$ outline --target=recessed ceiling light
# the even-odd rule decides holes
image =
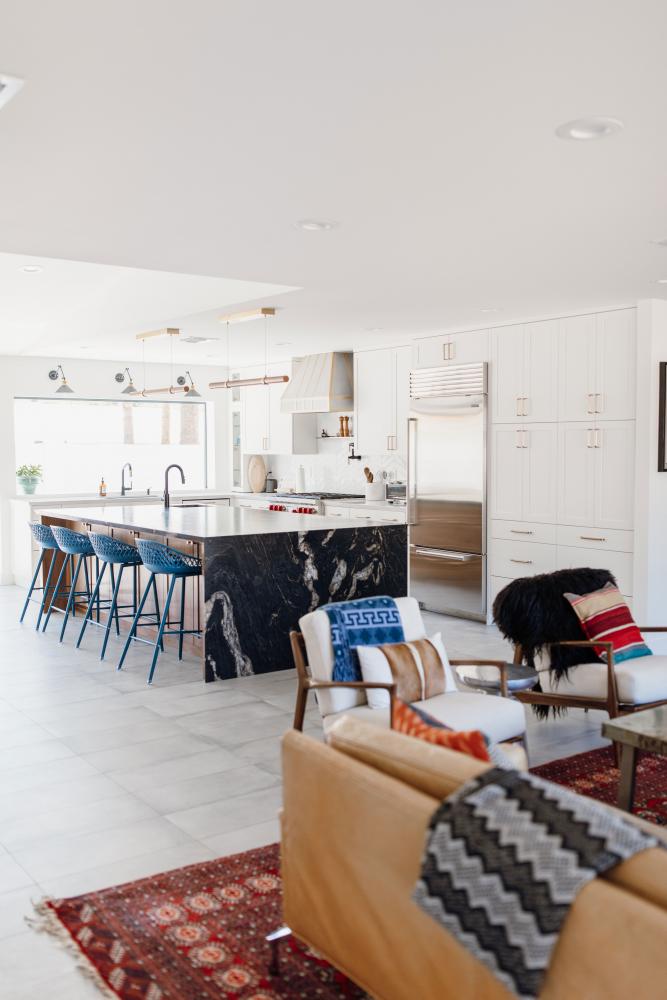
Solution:
[[[287,346],[292,346],[292,342],[287,341],[283,341],[281,342],[277,342],[274,346],[278,347]]]
[[[623,122],[616,118],[600,116],[592,116],[566,122],[555,129],[555,133],[559,138],[577,141],[584,141],[605,138],[623,129]]]
[[[43,272],[43,267],[39,265],[35,264],[26,264],[21,267],[20,270],[27,274],[35,274]]]
[[[5,74],[0,73],[0,108],[8,103],[18,92],[22,88],[24,81],[20,78]]]
[[[484,314],[495,313],[499,312],[501,310],[497,307],[486,307],[480,309],[480,312]]]
[[[657,281],[656,283],[665,285],[666,283],[667,285],[667,278],[662,278],[664,279],[657,279]]]
[[[667,237],[661,238],[649,241],[654,245],[661,246],[659,247],[667,248]]]
[[[297,229],[309,232],[315,232],[328,231],[338,227],[339,223],[335,221],[331,220],[301,219],[294,224]]]
[[[364,332],[380,332],[384,329],[381,327],[366,327]]]
[[[203,336],[189,335],[191,336],[182,337],[180,338],[182,343],[195,344],[210,342],[216,341],[218,338]]]

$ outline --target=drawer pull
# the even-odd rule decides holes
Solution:
[[[586,536],[582,535],[578,537],[582,540],[588,540],[600,542],[605,542],[607,541],[606,537],[592,536]]]
[[[520,559],[511,558],[509,562],[520,564],[530,565],[534,561],[530,560]]]
[[[510,533],[518,534],[523,535],[532,535],[535,533],[531,530],[511,529],[510,528]]]

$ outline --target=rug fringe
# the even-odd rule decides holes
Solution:
[[[36,915],[35,917],[26,916],[24,920],[29,927],[39,933],[48,933],[56,939],[59,945],[65,949],[73,957],[77,970],[96,985],[102,994],[110,1000],[118,1000],[119,995],[103,978],[93,964],[82,951],[66,927],[60,920],[52,904],[59,902],[49,897],[44,898],[32,904]]]

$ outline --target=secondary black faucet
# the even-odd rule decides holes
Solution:
[[[122,469],[121,476],[121,497],[125,497],[128,490],[132,491],[132,480],[133,472],[131,463],[126,462]],[[129,470],[130,480],[129,486],[126,486],[125,479],[125,471],[127,469]]]
[[[170,502],[169,485],[168,481],[169,477],[169,473],[171,469],[178,469],[181,475],[182,484],[185,484],[185,477],[181,466],[177,464],[171,464],[166,468],[165,473],[164,505],[166,507],[170,507]]]

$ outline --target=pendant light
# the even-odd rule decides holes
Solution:
[[[221,317],[221,321],[225,321],[227,328],[227,372],[229,377],[230,367],[230,323],[237,322],[242,322],[263,317],[265,324],[265,372],[263,377],[259,377],[240,379],[228,379],[209,383],[209,389],[231,389],[239,387],[246,387],[284,383],[289,381],[289,375],[268,376],[268,322],[267,317],[274,316],[276,311],[274,307],[264,307],[262,308],[241,313],[235,313],[225,317]]]
[[[183,384],[174,384],[174,375],[173,348],[174,338],[180,336],[180,330],[176,328],[164,328],[139,334],[135,337],[142,343],[143,380],[144,387],[139,394],[143,397],[167,393],[171,395],[182,393],[186,394],[190,392],[191,386],[186,384],[184,379],[179,379]],[[146,388],[146,370],[145,347],[146,340],[167,335],[170,339],[170,370],[171,374],[170,385],[165,387],[151,388]]]
[[[68,384],[62,366],[59,364],[56,369],[50,370],[48,374],[50,380],[55,381],[61,380],[61,384],[55,391],[56,394],[70,394],[74,392]]]

